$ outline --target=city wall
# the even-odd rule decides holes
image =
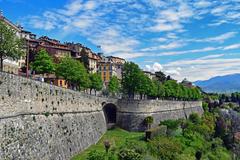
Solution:
[[[107,130],[106,118],[102,108],[107,104],[113,104],[117,109],[117,125],[131,131],[143,131],[146,127],[143,122],[145,117],[150,115],[154,117],[154,126],[158,125],[161,120],[183,118],[187,117],[190,113],[195,112],[202,114],[201,102],[186,102],[172,101],[150,100],[141,101],[137,100],[119,100],[93,96],[54,86],[44,83],[5,73],[0,72],[0,160],[10,159],[35,160],[53,160],[57,159],[62,160],[69,159],[74,155],[82,151],[91,145],[97,142]]]

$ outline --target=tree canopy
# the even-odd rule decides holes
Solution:
[[[79,90],[85,89],[89,87],[90,83],[88,74],[86,69],[83,64],[78,61],[73,59],[69,57],[64,57],[57,66],[56,71],[56,75],[62,77],[66,80],[71,83],[75,86],[77,86]]]
[[[120,88],[120,84],[118,78],[116,76],[112,76],[112,77],[109,82],[108,87],[108,89],[110,93],[115,94],[119,92]]]
[[[23,44],[23,40],[17,37],[15,32],[10,26],[8,27],[1,19],[0,22],[0,69],[2,72],[3,68],[3,60],[9,58],[15,60],[19,59],[23,54],[24,53],[23,50],[24,46]]]
[[[132,62],[126,62],[123,67],[123,74],[122,72],[123,77],[122,82],[123,92],[127,94],[129,98],[133,98],[135,93],[137,92],[137,87],[141,85],[140,84],[139,79],[141,75],[141,71],[138,65]]]
[[[31,65],[32,69],[38,73],[42,74],[47,73],[53,73],[55,70],[55,65],[53,61],[53,59],[48,53],[45,49],[41,49],[37,54],[36,58],[35,59]]]
[[[95,95],[96,93],[96,91],[100,91],[103,87],[103,82],[101,78],[101,75],[96,73],[92,73],[94,74],[90,74],[90,92],[91,94],[91,90],[95,90]]]

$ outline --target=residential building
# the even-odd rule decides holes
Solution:
[[[185,78],[181,83],[182,85],[189,88],[193,88],[194,87],[192,83],[192,82],[189,81]]]
[[[81,53],[84,47],[83,45],[79,43],[75,43],[71,42],[72,43],[68,42],[65,42],[65,46],[66,44],[71,51],[71,57],[72,57],[77,60],[80,60],[81,62]]]
[[[15,74],[18,74],[18,71],[21,66],[21,62],[19,62],[16,60],[10,59],[12,58],[8,58],[3,61],[3,71]],[[16,32],[16,36],[20,38],[21,38],[22,29],[10,21],[5,17],[3,15],[1,11],[0,13],[0,20],[12,29],[13,29],[14,32]]]
[[[4,66],[4,71],[16,74],[20,74],[22,72],[26,72],[26,70],[22,71],[23,68],[26,67],[26,63],[28,58],[27,58],[29,54],[29,41],[34,40],[36,39],[36,35],[28,31],[24,30],[22,26],[18,25],[13,23],[5,17],[3,15],[1,11],[0,16],[0,20],[4,22],[7,26],[11,27],[15,32],[17,37],[23,39],[24,43],[25,42],[23,50],[24,54],[19,58],[21,59],[15,60],[11,60],[13,59],[9,58],[5,60],[4,61],[3,68]]]
[[[147,71],[143,71],[145,75],[146,75],[152,80],[156,79],[156,75],[154,73]]]
[[[110,57],[105,57],[103,56],[101,60],[98,64],[98,71],[101,75],[102,79],[104,82],[106,86],[107,86],[112,76],[115,76],[119,78],[117,79],[122,79],[122,73],[123,65],[125,62],[125,60],[121,58],[117,57],[109,56]]]
[[[44,49],[53,57],[55,62],[59,62],[61,58],[63,58],[69,56],[70,58],[71,54],[71,50],[67,45],[60,43],[60,41],[53,39],[50,38],[46,36],[43,36],[39,38],[38,41],[37,51],[41,50],[39,49]]]
[[[87,69],[88,69],[89,73],[96,73],[98,70],[98,62],[102,61],[101,60],[101,57],[95,53],[92,52],[92,50],[86,47],[82,47],[84,48],[82,49],[80,55],[81,53],[81,60],[84,64]]]

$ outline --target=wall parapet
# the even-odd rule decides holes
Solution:
[[[130,131],[144,131],[146,128],[142,121],[148,116],[154,116],[154,126],[158,125],[161,120],[183,118],[194,112],[201,114],[203,113],[200,101],[178,101],[156,100],[130,100],[118,99],[94,96],[55,86],[10,74],[2,72],[0,72],[0,159],[20,159],[29,160],[34,159],[38,160],[42,159],[46,160],[55,159],[63,160],[68,159],[75,154],[85,149],[92,144],[96,143],[106,131],[107,127],[105,115],[102,108],[106,105],[110,103],[116,106],[117,110],[116,118],[118,126]]]

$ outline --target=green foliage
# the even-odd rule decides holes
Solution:
[[[204,111],[207,111],[205,112],[209,111],[208,103],[203,101],[202,104],[202,108],[203,106]]]
[[[31,68],[38,73],[42,74],[47,73],[53,73],[55,70],[55,66],[52,58],[45,49],[41,49],[37,54],[36,58],[35,58],[34,62],[31,63]]]
[[[120,88],[120,84],[118,78],[116,76],[112,76],[112,77],[109,82],[108,87],[109,92],[113,94],[113,95],[119,92]]]
[[[91,151],[90,151],[88,155],[87,160],[105,160],[105,153],[97,150],[93,150]]]
[[[149,149],[150,153],[160,159],[168,160],[177,159],[177,155],[181,152],[181,144],[173,138],[169,137],[158,137],[150,141],[149,142]]]
[[[151,127],[151,125],[154,121],[153,117],[151,116],[146,117],[144,120],[144,122],[147,126],[149,130]]]
[[[151,91],[152,87],[151,89],[152,85],[151,87],[152,82],[151,84],[151,79],[146,75],[142,72],[141,72],[139,76],[138,83],[137,81],[138,86],[137,87],[137,91],[140,95],[142,100],[143,96],[144,95],[149,95]]]
[[[145,133],[145,140],[148,141],[150,139],[152,139],[158,136],[165,136],[167,131],[167,127],[163,125],[161,126],[160,126],[146,130]]]
[[[3,60],[9,58],[16,60],[20,58],[23,54],[23,50],[24,46],[23,44],[23,40],[18,38],[16,35],[15,31],[9,26],[7,26],[1,19],[0,21],[0,70],[3,70]]]
[[[90,80],[91,84],[90,82],[90,87],[91,91],[93,88],[95,91],[95,95],[96,93],[96,91],[100,91],[101,90],[103,86],[103,82],[101,78],[101,75],[96,73],[92,73],[94,74],[90,74]]]
[[[200,124],[201,123],[201,119],[199,115],[200,114],[195,113],[191,113],[193,114],[190,114],[189,119],[192,123],[196,124]]]
[[[135,93],[136,93],[140,84],[139,80],[141,75],[141,71],[138,65],[132,62],[126,62],[123,67],[123,71],[122,76],[123,76],[122,81],[122,86],[124,93],[126,93],[127,94],[129,98],[133,98]]]
[[[69,57],[64,57],[57,66],[56,71],[56,75],[62,77],[69,82],[73,83],[75,85],[79,86],[79,89],[85,89],[89,87],[90,83],[89,77],[86,69],[83,64],[78,61],[73,59]]]
[[[128,149],[122,148],[119,152],[118,154],[119,160],[143,160],[143,157],[141,156],[142,155],[136,152],[132,149]]]
[[[146,124],[152,124],[154,120],[155,119],[151,116],[149,116],[145,118],[144,121]]]
[[[167,126],[168,130],[169,129],[175,130],[178,129],[179,125],[180,125],[180,121],[178,120],[166,120],[161,122],[160,121],[160,125],[164,125]]]

